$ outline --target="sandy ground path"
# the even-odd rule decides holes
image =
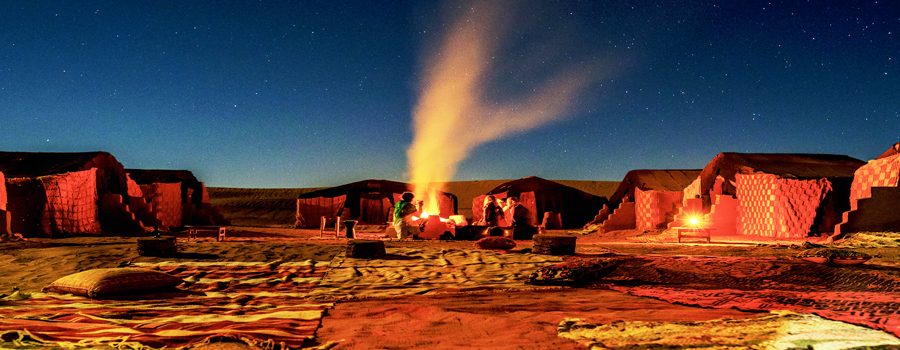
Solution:
[[[585,349],[572,341],[557,337],[557,327],[563,319],[575,317],[602,323],[625,320],[666,322],[710,320],[720,318],[754,318],[761,314],[734,310],[716,310],[675,305],[654,299],[635,297],[605,289],[585,288],[565,288],[553,290],[520,290],[513,292],[488,292],[368,299],[338,303],[323,320],[314,345],[338,343],[335,349],[404,349],[412,348],[443,349],[473,348],[478,349]]]
[[[677,305],[654,299],[633,296],[601,288],[563,288],[550,290],[518,290],[513,293],[497,291],[362,299],[338,302],[323,319],[315,340],[308,347],[343,349],[460,348],[531,349],[546,348],[573,349],[582,348],[573,341],[557,337],[557,327],[564,318],[576,317],[600,323],[619,321],[698,321],[725,318],[747,319],[759,317],[762,313],[712,309]],[[293,261],[308,260],[327,261],[345,249],[345,239],[319,239],[317,230],[230,227],[228,241],[218,243],[211,236],[195,241],[179,240],[180,252],[176,256],[163,258],[140,256],[137,251],[137,237],[86,237],[30,239],[26,241],[0,243],[0,293],[10,293],[15,286],[24,291],[37,291],[61,277],[92,268],[115,267],[126,262],[189,261]],[[637,243],[627,238],[634,232],[615,232],[607,235],[592,234],[578,237],[577,254],[599,254],[604,253],[717,256],[782,257],[795,256],[799,250],[790,246],[791,242],[772,242],[762,245],[739,242],[722,242],[714,244]],[[430,247],[454,249],[474,249],[472,241],[386,241],[388,247]],[[870,263],[890,265],[896,264],[899,249],[895,247],[864,247],[857,250],[877,256]],[[205,348],[247,348],[239,344],[212,344]],[[530,241],[519,241],[516,249],[530,249]]]

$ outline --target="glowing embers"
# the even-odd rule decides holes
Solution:
[[[442,218],[437,215],[432,214],[427,211],[428,210],[423,210],[421,214],[421,217],[413,216],[413,220],[417,221],[421,219],[423,219],[427,220],[432,217],[437,217],[441,222],[445,222],[450,220],[446,218]]]
[[[419,223],[422,228],[422,232],[419,234],[419,238],[424,239],[441,239],[448,240],[453,239],[456,235],[456,228],[467,225],[466,218],[462,215],[451,215],[450,218],[443,218],[437,215],[428,213],[427,211],[423,211],[421,217],[412,217]]]

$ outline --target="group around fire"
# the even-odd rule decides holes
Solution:
[[[488,228],[496,228],[500,230],[508,230],[516,237],[527,235],[533,235],[537,229],[534,224],[530,222],[527,208],[519,203],[517,197],[513,196],[503,199],[498,199],[492,195],[488,195],[484,198],[482,219],[473,223],[474,226],[484,226]],[[418,239],[426,222],[423,217],[422,200],[416,201],[413,192],[404,192],[394,207],[392,224],[399,240],[403,241],[409,238]]]

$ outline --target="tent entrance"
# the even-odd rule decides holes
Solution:
[[[392,221],[393,207],[392,201],[387,197],[380,195],[370,195],[362,194],[360,198],[360,206],[359,221],[363,223],[376,224],[383,224],[387,222]]]

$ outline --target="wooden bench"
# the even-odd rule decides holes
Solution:
[[[225,241],[226,237],[226,227],[210,227],[206,228],[188,228],[188,240],[197,239],[199,232],[210,232],[217,235],[216,237],[218,242]]]
[[[701,238],[706,240],[706,244],[711,242],[711,231],[715,229],[705,229],[693,227],[676,227],[677,237],[677,242],[682,244],[682,238]]]

